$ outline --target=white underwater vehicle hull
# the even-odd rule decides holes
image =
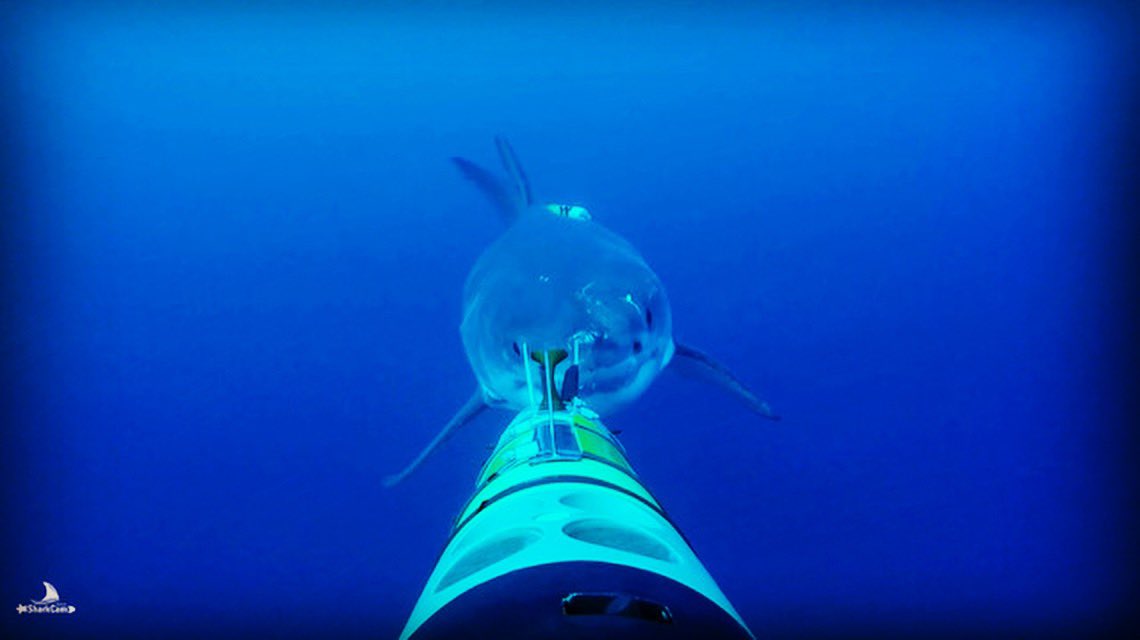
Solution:
[[[559,409],[528,409],[519,414],[506,429],[479,476],[476,492],[460,513],[452,533],[400,637],[405,639],[448,638],[749,638],[753,636],[677,528],[631,468],[620,444],[593,413],[579,406]]]

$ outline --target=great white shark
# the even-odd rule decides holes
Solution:
[[[596,221],[580,206],[542,204],[535,199],[525,172],[508,141],[499,135],[495,141],[508,181],[466,159],[451,158],[459,171],[492,201],[508,226],[506,231],[484,251],[470,272],[464,288],[461,333],[465,351],[480,386],[421,453],[405,469],[385,480],[390,487],[409,475],[452,434],[490,406],[518,411],[536,404],[536,380],[563,380],[563,389],[603,417],[636,401],[665,367],[687,369],[719,384],[761,417],[778,421],[768,404],[743,384],[730,370],[699,349],[674,340],[671,310],[663,285],[638,251],[628,242]],[[546,364],[551,371],[542,370],[539,354],[562,353],[563,361]]]

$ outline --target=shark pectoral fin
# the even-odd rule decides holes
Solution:
[[[747,405],[752,411],[765,418],[773,420],[779,420],[780,416],[774,413],[766,402],[760,399],[749,389],[726,367],[704,352],[690,346],[675,343],[675,352],[671,364],[675,367],[710,380],[735,396]]]
[[[460,428],[471,421],[487,407],[484,401],[483,391],[479,388],[416,458],[401,471],[385,478],[384,483],[385,487],[392,487],[399,483],[412,473],[438,448]]]
[[[517,200],[509,191],[500,179],[489,171],[470,161],[461,157],[451,157],[453,162],[464,177],[470,181],[489,199],[505,222],[509,224],[515,220],[521,210],[517,204]]]

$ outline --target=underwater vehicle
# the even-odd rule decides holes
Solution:
[[[420,455],[388,484],[400,482],[457,429],[490,405],[517,411],[478,474],[475,491],[456,517],[448,540],[401,634],[401,639],[456,638],[534,639],[662,638],[747,639],[754,637],[667,513],[630,465],[621,442],[601,419],[638,397],[672,358],[690,361],[766,419],[778,417],[721,365],[698,350],[673,342],[669,307],[657,278],[627,242],[592,222],[588,211],[577,205],[535,204],[521,167],[505,139],[496,138],[500,156],[517,190],[514,198],[488,172],[465,160],[454,159],[462,172],[503,207],[513,224],[503,239],[488,249],[470,274],[465,291],[464,344],[481,387]],[[577,256],[560,263],[549,241],[555,238],[562,253]]]
[[[537,370],[534,379],[536,404],[519,412],[503,432],[479,474],[476,489],[455,520],[449,538],[401,635],[402,640],[437,638],[553,639],[648,638],[750,639],[754,637],[662,506],[636,474],[615,434],[575,394],[572,382],[559,390],[554,383],[554,366],[567,355],[561,351],[530,354]]]

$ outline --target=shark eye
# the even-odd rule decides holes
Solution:
[[[652,310],[647,307],[645,311],[645,318],[647,328],[652,328],[653,321],[653,317]]]
[[[643,347],[641,341],[635,340],[632,344],[633,353],[638,354],[642,351]]]

